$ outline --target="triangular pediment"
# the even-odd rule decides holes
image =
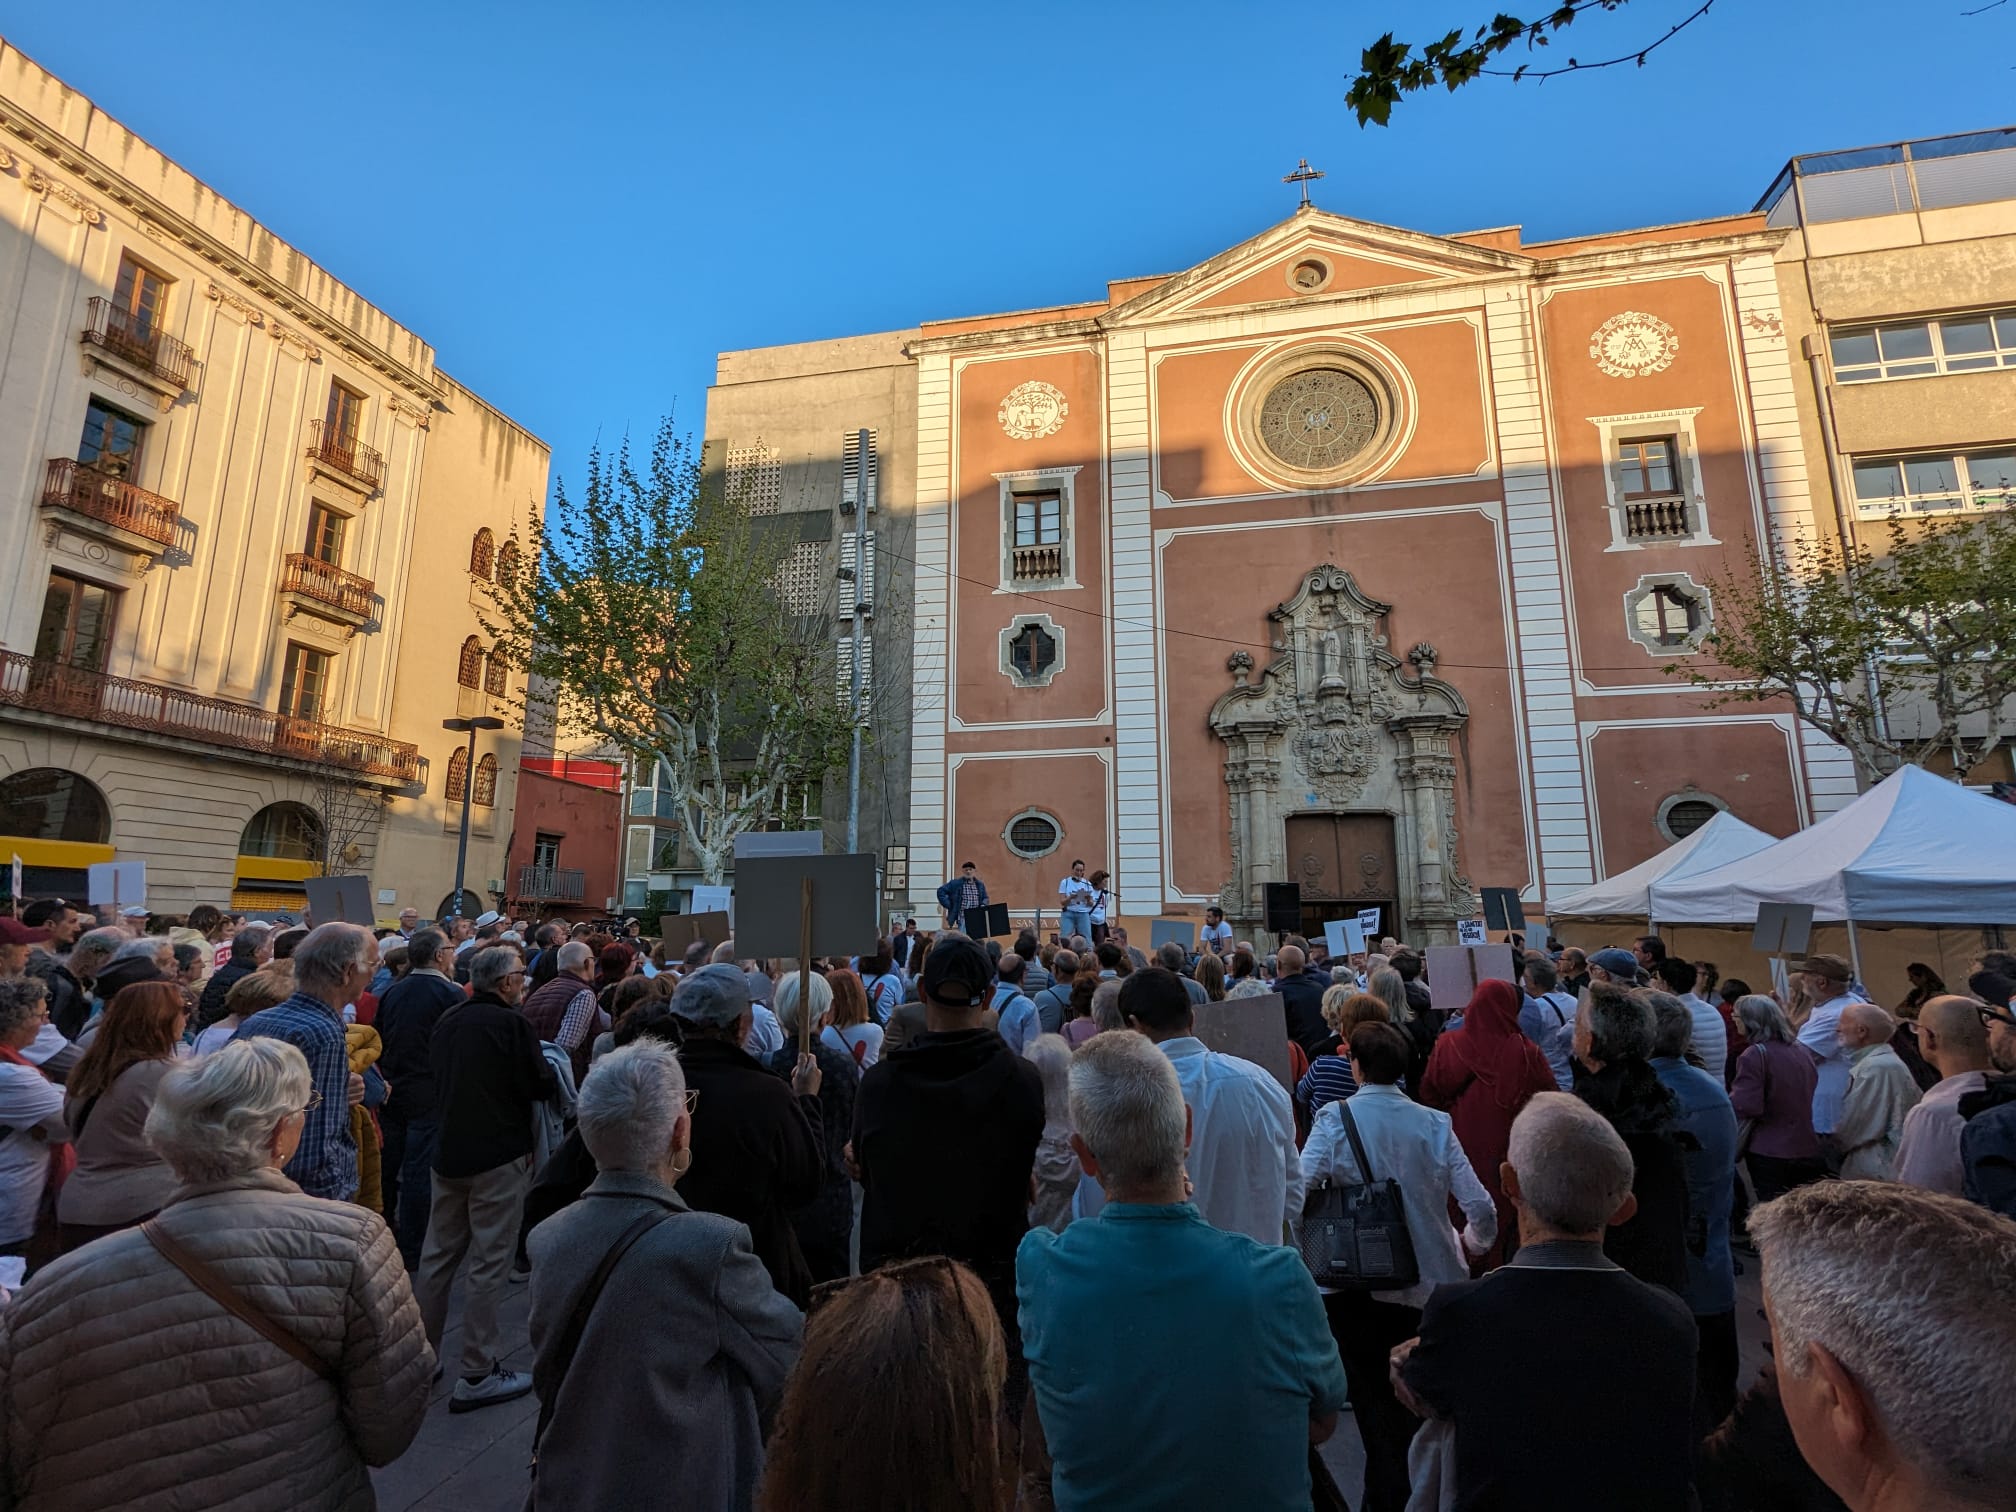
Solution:
[[[1111,310],[1102,323],[1112,325],[1216,310],[1330,297],[1399,286],[1502,276],[1531,267],[1532,259],[1526,255],[1320,211],[1311,207]]]

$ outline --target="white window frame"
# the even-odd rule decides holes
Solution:
[[[1062,629],[1047,613],[1019,614],[1000,632],[999,643],[1000,670],[1015,686],[1023,688],[1041,688],[1049,686],[1064,668],[1066,661],[1066,639]],[[1056,658],[1049,667],[1033,676],[1024,676],[1014,665],[1012,654],[1013,643],[1025,629],[1032,625],[1037,626],[1051,638],[1056,647]]]
[[[870,453],[867,460],[865,500],[865,512],[876,512],[879,499],[879,431],[872,427],[857,427],[843,432],[842,451],[842,481],[841,506],[843,513],[852,511],[861,497],[860,482],[859,433],[862,428],[868,431]]]
[[[1654,658],[1666,658],[1693,655],[1699,653],[1701,640],[1713,626],[1713,605],[1711,591],[1684,572],[1666,572],[1643,575],[1623,597],[1626,631],[1629,638]],[[1638,608],[1647,596],[1662,587],[1677,590],[1700,604],[1700,621],[1688,639],[1678,644],[1664,644],[1643,632],[1638,623]]]
[[[999,472],[992,475],[999,485],[1001,545],[1000,556],[1000,581],[995,593],[1023,593],[1033,590],[1065,590],[1083,587],[1076,577],[1077,554],[1075,536],[1075,481],[1080,465]],[[1059,495],[1060,573],[1053,577],[1018,579],[1015,574],[1015,503],[1017,494],[1053,492]]]
[[[1607,552],[1654,550],[1721,545],[1710,530],[1695,421],[1702,407],[1684,408],[1587,418],[1597,431],[1612,539]],[[1677,489],[1673,499],[1686,505],[1692,530],[1689,535],[1643,541],[1631,540],[1627,532],[1627,505],[1620,482],[1618,453],[1621,444],[1650,437],[1673,436],[1676,448],[1674,460]],[[1649,501],[1634,499],[1629,504],[1642,504]]]
[[[1858,323],[1828,330],[1828,362],[1836,383],[1844,386],[1875,382],[1890,382],[1960,373],[1993,371],[2002,368],[2016,368],[2016,308],[1999,308],[1948,313],[1919,319]],[[1994,345],[1987,353],[1965,353],[1949,356],[1945,350],[1944,323],[1988,320]],[[1928,332],[1931,356],[1886,360],[1881,353],[1881,331],[1923,326]],[[1874,363],[1849,363],[1845,371],[1835,360],[1834,341],[1871,332],[1878,337],[1878,356]],[[1891,374],[1888,367],[1918,366],[1930,363],[1930,371]],[[2009,342],[2005,344],[2000,326],[2005,323],[2010,327]]]
[[[2007,508],[2016,502],[2016,476],[2006,484],[1988,483],[1974,479],[1972,463],[1992,456],[2016,454],[2016,447],[1881,454],[1849,458],[1849,480],[1857,519],[1880,521],[1896,516],[1905,518],[1985,512]],[[1862,500],[1856,469],[1881,465],[1896,468],[1900,487],[1904,486],[1903,465],[1912,461],[1945,461],[1953,466],[1956,483],[1955,492],[1917,495],[1901,492],[1888,502]],[[1921,499],[1929,502],[1921,506],[1913,501]]]

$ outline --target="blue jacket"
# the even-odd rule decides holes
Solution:
[[[1961,1133],[1965,1196],[1985,1207],[2016,1219],[2016,1076],[1990,1078],[1985,1089],[1965,1096],[1959,1110],[1967,1120]]]
[[[1659,1080],[1674,1094],[1680,1109],[1674,1125],[1693,1137],[1694,1146],[1683,1153],[1689,1202],[1686,1248],[1686,1283],[1682,1298],[1696,1316],[1707,1317],[1729,1312],[1736,1306],[1730,1240],[1730,1221],[1737,1134],[1736,1121],[1729,1097],[1718,1079],[1678,1058],[1656,1058],[1650,1063]]]
[[[958,910],[958,902],[963,886],[964,878],[954,877],[942,885],[936,892],[937,901],[951,928],[963,929],[963,918]],[[976,877],[975,882],[978,892],[978,906],[984,908],[988,902],[988,895],[985,883]]]

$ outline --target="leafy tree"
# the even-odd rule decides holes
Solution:
[[[1570,56],[1560,65],[1538,66],[1531,60],[1510,68],[1488,66],[1521,43],[1529,53],[1552,46],[1585,11],[1615,11],[1627,0],[1570,0],[1529,21],[1501,12],[1466,37],[1460,28],[1419,47],[1397,40],[1390,31],[1362,51],[1360,70],[1347,91],[1346,100],[1361,124],[1386,125],[1399,97],[1439,85],[1452,92],[1480,76],[1494,76],[1541,81],[1564,74],[1631,64],[1642,67],[1651,53],[1709,12],[1715,0],[1707,0],[1648,43],[1614,57],[1586,62]]]
[[[486,629],[536,689],[550,688],[560,726],[600,736],[631,756],[664,762],[687,837],[709,883],[721,883],[737,836],[785,815],[785,797],[845,763],[851,724],[837,688],[831,621],[792,614],[779,598],[780,574],[795,540],[750,514],[749,499],[704,486],[699,453],[663,420],[639,471],[627,440],[611,455],[591,450],[584,491],[574,498],[561,485],[548,520],[534,524],[532,565],[496,585]]]
[[[1712,690],[1709,708],[1789,699],[1801,719],[1851,751],[1866,781],[1878,779],[1901,765],[1936,763],[1963,774],[2004,745],[2003,715],[2016,691],[2016,512],[2007,498],[1994,513],[1930,523],[1892,517],[1882,554],[1859,542],[1847,553],[1833,540],[1802,539],[1789,546],[1783,566],[1753,550],[1744,568],[1713,583],[1714,623],[1700,646],[1706,657],[1749,681],[1733,688],[1725,674],[1691,667],[1666,668]]]

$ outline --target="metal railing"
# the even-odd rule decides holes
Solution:
[[[75,459],[54,458],[48,461],[41,503],[45,506],[62,508],[166,546],[174,541],[180,506],[169,500]]]
[[[1012,548],[1012,574],[1015,581],[1038,581],[1057,578],[1063,575],[1063,548],[1060,543],[1047,545],[1017,546]]]
[[[1690,505],[1684,498],[1649,500],[1624,502],[1626,540],[1635,541],[1686,539],[1693,534]]]
[[[371,580],[342,569],[306,553],[291,553],[285,558],[282,585],[283,591],[293,592],[361,618],[369,618],[373,611],[374,584]]]
[[[520,867],[515,895],[519,900],[557,902],[581,902],[585,895],[585,871],[578,869],[563,869],[528,865]]]
[[[421,759],[415,745],[157,684],[114,676],[16,652],[0,652],[0,704],[253,752],[275,755],[407,781],[418,779]]]
[[[323,420],[315,420],[311,423],[311,437],[307,455],[375,489],[382,485],[384,473],[384,458],[376,450],[332,429]]]
[[[176,385],[179,390],[186,388],[194,352],[188,345],[158,329],[151,317],[133,312],[100,295],[88,300],[87,321],[81,340],[99,347]]]

